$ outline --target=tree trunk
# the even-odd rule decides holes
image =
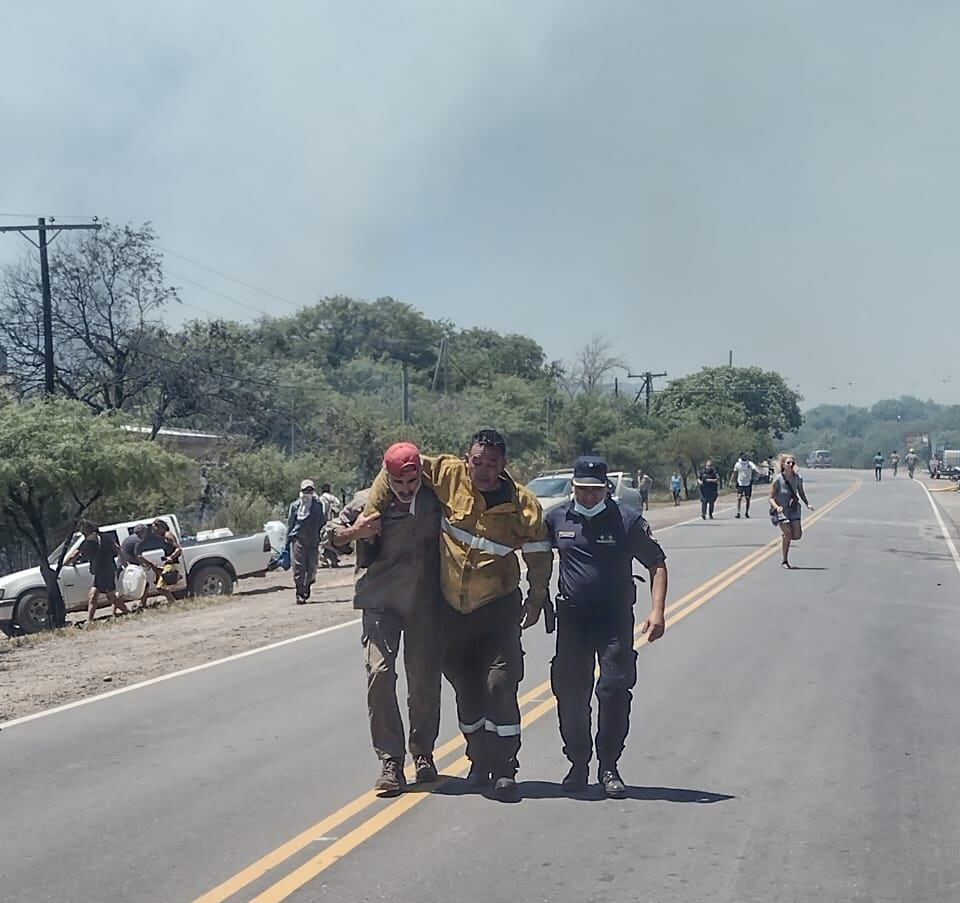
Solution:
[[[65,602],[58,581],[57,573],[49,564],[46,559],[41,559],[40,569],[46,588],[48,600],[48,629],[62,628],[66,626],[66,615]]]

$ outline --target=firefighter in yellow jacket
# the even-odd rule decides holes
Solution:
[[[515,779],[520,741],[520,715],[517,692],[524,671],[520,631],[538,622],[548,592],[553,556],[539,502],[529,490],[516,484],[506,471],[506,444],[499,432],[484,429],[472,436],[465,458],[448,455],[423,458],[422,481],[432,489],[441,504],[441,588],[446,605],[442,606],[441,629],[444,639],[443,672],[455,689],[460,727],[465,737],[471,766],[468,779],[472,786],[487,787],[493,781],[494,796],[505,801],[515,801],[521,796]],[[387,509],[391,488],[383,471],[374,482],[364,517],[371,518]],[[523,602],[519,588],[520,570],[515,551],[520,551],[527,566],[528,596]]]

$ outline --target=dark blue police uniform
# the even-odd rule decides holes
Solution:
[[[615,770],[628,734],[632,692],[636,679],[636,652],[634,648],[634,613],[635,590],[632,574],[632,562],[635,558],[649,568],[665,563],[664,551],[650,535],[649,526],[640,511],[607,499],[604,510],[591,518],[577,512],[572,501],[549,512],[545,519],[551,542],[559,551],[560,562],[556,654],[551,664],[551,685],[556,698],[564,753],[574,766],[586,769],[591,758],[591,701],[596,663],[599,659],[600,677],[596,684],[598,715],[596,746],[601,775],[607,770]]]

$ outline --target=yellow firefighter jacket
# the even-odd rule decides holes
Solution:
[[[521,571],[515,552],[520,550],[526,564],[530,599],[541,606],[547,599],[553,556],[539,500],[529,491],[504,474],[512,489],[510,501],[488,509],[483,494],[474,487],[463,459],[449,454],[436,457],[423,456],[423,482],[433,490],[441,505],[440,566],[441,589],[447,603],[464,615],[517,589]],[[365,513],[386,510],[391,497],[387,473],[382,470],[372,485]]]

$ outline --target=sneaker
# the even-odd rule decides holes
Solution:
[[[746,519],[749,519],[750,517],[749,513],[745,513],[745,515],[744,515]]]
[[[471,767],[466,779],[469,786],[474,787],[483,787],[489,784],[491,777],[490,772],[483,769],[474,762]]]
[[[568,793],[572,793],[585,790],[588,782],[588,769],[587,765],[573,764],[561,784],[562,789]]]
[[[432,757],[424,755],[419,755],[414,758],[414,762],[417,783],[430,783],[436,781],[438,777],[438,772]]]
[[[603,769],[600,774],[600,783],[603,787],[605,793],[608,798],[621,799],[626,796],[626,790],[625,785],[618,773],[616,769]]]
[[[305,599],[297,595],[296,599],[296,603],[297,605],[301,605],[305,604]]]
[[[374,791],[381,795],[388,796],[399,794],[405,789],[406,784],[401,759],[386,759],[382,761],[380,775],[374,785]]]
[[[735,514],[735,519],[740,519],[741,517],[740,511]]]
[[[519,787],[514,778],[505,776],[497,779],[493,789],[493,794],[496,799],[505,802],[519,802],[521,797]]]

